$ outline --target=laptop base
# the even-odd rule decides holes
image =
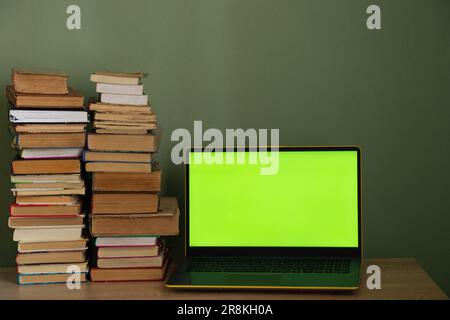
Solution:
[[[356,258],[350,258],[350,267],[348,273],[311,273],[307,272],[295,273],[286,272],[281,273],[273,272],[217,272],[205,271],[200,272],[190,271],[189,262],[186,262],[179,266],[167,281],[166,286],[170,288],[189,289],[260,289],[295,290],[355,290],[359,288],[360,272],[360,259]]]

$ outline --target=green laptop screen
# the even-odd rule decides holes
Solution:
[[[258,153],[254,151],[244,152],[190,152],[189,161],[189,246],[195,247],[358,247],[358,162],[357,151],[336,151],[277,151],[278,159],[274,156],[271,163],[272,169],[271,174],[262,174],[264,168],[269,168],[268,159],[272,154],[268,152]],[[257,160],[262,155],[266,156],[265,162]]]

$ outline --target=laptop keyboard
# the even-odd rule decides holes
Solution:
[[[189,262],[187,271],[192,272],[230,272],[287,273],[349,273],[350,265],[350,259],[346,258],[309,258],[287,257],[245,257],[240,256],[232,257],[227,256],[213,257],[210,256],[206,257],[192,257]]]

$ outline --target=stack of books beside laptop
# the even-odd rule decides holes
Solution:
[[[80,281],[85,281],[88,270],[86,252],[87,239],[83,237],[84,219],[82,207],[85,190],[84,180],[81,171],[81,158],[85,143],[85,132],[88,115],[83,106],[84,97],[71,88],[67,86],[67,75],[63,73],[47,72],[20,69],[15,69],[12,73],[13,85],[7,86],[5,92],[9,106],[10,129],[13,136],[13,143],[18,152],[11,165],[12,190],[15,200],[10,209],[9,227],[14,228],[14,240],[18,242],[18,254],[16,260],[18,267],[18,284],[51,283],[65,282],[72,273],[80,273]]]
[[[91,81],[96,82],[96,89],[100,96],[100,101],[91,103],[89,107],[94,119],[93,128],[95,132],[88,135],[86,151],[83,158],[86,163],[86,171],[92,173],[92,196],[90,217],[92,233],[96,247],[94,261],[95,267],[91,269],[91,281],[158,280],[163,279],[168,263],[168,255],[164,243],[157,236],[178,234],[178,220],[179,214],[176,198],[158,198],[161,187],[161,172],[153,157],[158,150],[159,136],[157,131],[156,118],[148,102],[148,96],[144,95],[143,86],[140,82],[143,73],[121,73],[97,72],[91,75]]]

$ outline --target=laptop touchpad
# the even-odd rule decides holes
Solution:
[[[225,279],[226,284],[231,285],[248,285],[246,286],[252,285],[256,286],[267,285],[274,285],[279,284],[282,277],[282,275],[276,274],[269,274],[247,273],[227,273]]]

